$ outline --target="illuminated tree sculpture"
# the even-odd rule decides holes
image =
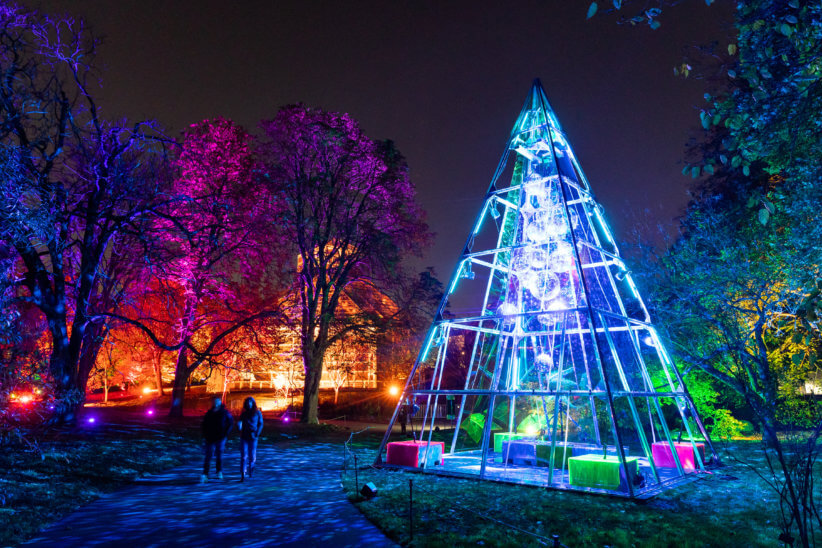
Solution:
[[[537,80],[520,114],[435,319],[411,373],[400,402],[421,406],[415,420],[422,422],[417,439],[430,442],[443,439],[438,427],[454,423],[453,434],[445,434],[444,459],[420,458],[416,464],[427,471],[577,490],[597,490],[635,497],[648,496],[706,467],[714,451],[680,376],[660,340],[598,204],[541,87]],[[469,367],[465,376],[448,375],[454,352],[465,352]],[[387,435],[377,457],[377,463],[396,464]],[[512,181],[508,187],[497,186],[503,177]],[[462,348],[466,333],[473,342]]]

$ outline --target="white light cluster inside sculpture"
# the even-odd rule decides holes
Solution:
[[[578,223],[575,212],[568,216],[562,199],[559,175],[542,176],[533,171],[523,182],[520,196],[518,228],[521,232],[521,245],[511,251],[508,291],[506,299],[498,312],[506,316],[522,311],[544,310],[548,311],[565,309],[576,301],[569,281],[575,274],[574,252],[569,232],[571,227]],[[531,155],[543,152],[535,150]]]

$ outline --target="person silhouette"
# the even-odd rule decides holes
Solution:
[[[240,429],[241,465],[247,476],[252,478],[255,466],[258,440],[263,428],[263,417],[253,397],[247,397],[244,401],[243,408],[240,418]]]
[[[234,424],[233,416],[222,404],[221,398],[218,396],[213,398],[211,407],[204,416],[202,424],[202,433],[204,441],[204,450],[205,456],[201,483],[208,482],[208,476],[211,460],[215,456],[215,469],[217,479],[223,479],[222,468],[222,456],[227,438]]]

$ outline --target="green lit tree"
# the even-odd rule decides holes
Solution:
[[[809,546],[822,524],[813,487],[822,413],[819,405],[801,395],[804,382],[816,369],[820,342],[819,318],[822,283],[822,230],[818,222],[818,209],[822,199],[822,165],[817,158],[822,142],[822,4],[797,0],[755,0],[735,3],[733,38],[702,49],[696,58],[685,62],[675,70],[685,78],[700,74],[710,84],[700,116],[705,133],[690,150],[685,172],[702,179],[695,186],[692,201],[682,221],[681,235],[650,269],[649,285],[656,286],[657,315],[663,318],[684,368],[697,368],[741,396],[754,413],[762,432],[767,469],[759,472],[779,495],[784,542],[793,543],[795,533],[802,546]],[[589,17],[600,11],[618,11],[626,22],[659,28],[662,10],[678,2],[667,0],[648,2],[592,2]]]

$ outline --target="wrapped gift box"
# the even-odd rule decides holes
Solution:
[[[410,440],[408,441],[401,441],[391,442],[387,444],[386,463],[391,464],[418,468],[427,462],[431,465],[442,464],[444,461],[444,442],[440,442],[434,441],[429,444],[427,441],[420,441]]]

